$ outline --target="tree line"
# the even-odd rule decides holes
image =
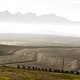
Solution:
[[[63,73],[74,74],[80,74],[80,72],[78,71],[71,71],[73,70],[70,71],[62,69],[57,69],[47,68],[43,68],[35,67],[27,66],[27,67],[23,65],[22,67],[19,65],[16,66],[18,67],[16,68],[21,69],[33,70],[40,71],[53,72],[59,73]]]

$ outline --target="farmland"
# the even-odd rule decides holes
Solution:
[[[80,48],[78,47],[68,47],[52,46],[40,47],[36,46],[38,47],[34,46],[36,47],[32,46],[13,46],[5,45],[1,45],[0,48],[0,64],[3,65],[1,64],[11,66],[17,67],[15,66],[20,65],[25,65],[26,67],[29,66],[44,67],[53,68],[57,68],[62,69],[63,65],[63,57],[64,59],[64,69],[69,70],[79,70],[80,66],[80,56],[79,58],[80,54]]]

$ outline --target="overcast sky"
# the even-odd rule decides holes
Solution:
[[[73,21],[80,21],[80,0],[0,0],[0,11],[8,10],[13,13],[18,12],[18,11],[24,14],[24,13],[28,12],[32,12],[37,14],[38,15],[45,14],[49,14],[54,13],[58,15],[63,16]]]
[[[2,12],[6,10],[7,10],[13,14],[19,12],[23,14],[29,12],[31,12],[37,14],[39,16],[43,14],[51,14],[55,13],[58,16],[64,17],[72,21],[80,21],[80,0],[0,0],[0,11],[2,11]],[[56,26],[52,25],[34,24],[35,25],[27,24],[11,23],[5,23],[5,24],[0,22],[0,32],[3,33],[44,33],[49,34],[47,33],[54,34],[64,34],[65,32],[65,35],[72,35],[72,36],[76,35],[76,36],[78,35],[79,37],[80,33],[80,27],[72,26],[67,26],[69,27],[65,26],[57,25]],[[16,27],[16,28],[13,27],[17,26]],[[24,30],[23,28],[24,25]],[[19,28],[20,26],[20,30]]]

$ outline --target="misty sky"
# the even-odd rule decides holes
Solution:
[[[54,13],[60,16],[66,17],[67,18],[73,21],[80,21],[80,0],[0,0],[0,11],[3,11],[8,10],[13,13],[18,12],[20,12],[24,14],[24,13],[31,12],[38,14],[36,15],[49,14]]]
[[[11,13],[13,14],[19,12],[23,14],[29,12],[31,12],[37,14],[39,16],[45,14],[53,14],[53,13],[57,15],[58,16],[64,17],[72,21],[80,21],[80,0],[0,0],[0,12],[2,12],[6,10],[7,10]],[[3,22],[4,23],[0,22],[0,33],[34,33],[49,34],[56,34],[65,35],[76,36],[80,36],[80,28],[79,26],[75,26],[59,25],[54,25],[50,24],[52,25],[48,24],[50,25],[44,24],[29,24],[17,23],[13,23],[9,22],[11,23],[7,22],[9,23],[5,22],[7,23]]]

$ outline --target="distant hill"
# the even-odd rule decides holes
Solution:
[[[78,37],[70,37],[66,36],[52,35],[48,35],[34,34],[0,34],[0,44],[8,45],[12,45],[27,46],[71,46],[80,47],[80,38]]]

